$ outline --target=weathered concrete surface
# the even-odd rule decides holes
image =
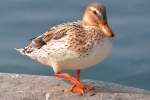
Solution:
[[[93,85],[95,89],[95,95],[91,96],[90,97],[90,93],[86,94],[82,96],[77,94],[74,94],[70,92],[65,93],[62,91],[70,86],[70,85],[67,81],[50,76],[40,76],[28,75],[12,74],[4,73],[0,73],[0,100],[150,100],[150,92],[142,89],[140,89],[129,87],[124,86],[112,83],[107,83],[99,81],[83,80],[83,82],[85,82],[87,84]]]

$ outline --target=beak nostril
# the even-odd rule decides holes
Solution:
[[[115,35],[113,33],[111,37],[114,37]]]

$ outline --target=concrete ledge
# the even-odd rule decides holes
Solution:
[[[74,94],[70,92],[64,93],[63,90],[67,88],[69,88],[70,84],[66,81],[62,79],[60,79],[50,76],[42,76],[28,75],[16,74],[0,73],[0,100],[150,100],[150,92],[145,90],[131,87],[128,87],[112,83],[108,83],[100,81],[84,80],[82,81],[86,83],[86,84],[90,84],[94,86],[95,90],[95,95],[91,96],[89,95],[91,94],[86,94],[82,96],[78,95],[79,94]]]

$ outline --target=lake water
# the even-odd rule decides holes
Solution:
[[[111,54],[100,64],[94,66],[94,67],[82,71],[82,78],[86,78],[119,83],[127,85],[146,89],[150,89],[150,4],[150,0],[104,0],[96,0],[106,5],[107,9],[108,21],[113,30],[117,34],[114,40],[113,47]],[[76,20],[81,18],[85,5],[92,1],[84,0],[1,0],[0,3],[0,72],[5,72],[22,73],[44,75],[51,75],[54,73],[50,67],[45,66],[30,59],[21,55],[13,49],[13,48],[26,46],[25,45],[30,38],[38,35],[46,31],[50,27],[57,24],[63,23],[63,22]],[[73,74],[73,71],[69,71],[69,72]]]

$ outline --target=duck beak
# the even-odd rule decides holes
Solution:
[[[107,21],[102,21],[99,25],[100,29],[103,33],[105,36],[110,37],[114,37],[114,34],[111,29],[107,23]]]

